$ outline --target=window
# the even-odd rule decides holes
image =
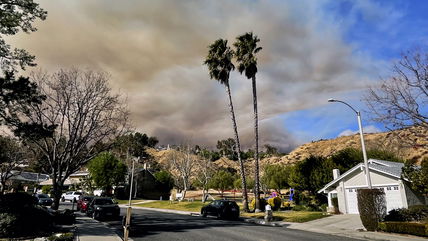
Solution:
[[[393,186],[394,190],[399,190],[398,186],[394,186],[394,188]]]
[[[387,187],[387,190],[391,190],[391,187]]]

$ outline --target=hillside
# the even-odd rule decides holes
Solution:
[[[428,141],[426,138],[413,135],[406,128],[401,130],[396,130],[392,132],[388,132],[369,134],[365,134],[364,137],[366,145],[366,149],[378,149],[388,151],[393,153],[397,156],[405,160],[415,159],[419,164],[424,157],[428,158]],[[280,158],[279,162],[292,163],[302,160],[311,155],[327,157],[340,150],[351,147],[357,149],[361,148],[360,138],[359,133],[351,136],[345,136],[329,140],[322,140],[305,144],[297,148],[287,155]],[[412,140],[413,145],[406,145],[404,140]]]

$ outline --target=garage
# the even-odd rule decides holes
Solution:
[[[391,186],[377,187],[375,188],[383,189],[385,193],[385,197],[387,212],[393,209],[402,208],[403,206],[400,190],[398,185],[389,185]],[[357,189],[355,188],[347,188],[346,191],[346,197],[348,212],[350,214],[357,214],[359,213],[358,208]]]
[[[399,208],[406,208],[410,205],[426,205],[426,198],[411,189],[406,181],[401,178],[402,169],[404,165],[404,163],[373,159],[369,159],[368,162],[370,177],[373,187],[384,190],[385,194],[386,207],[387,211]],[[337,203],[340,212],[346,214],[358,214],[357,190],[361,188],[367,188],[367,177],[365,171],[365,167],[364,163],[360,163],[342,174],[341,175],[338,169],[333,169],[333,180],[320,189],[317,193],[323,193],[327,195],[329,207],[330,210],[334,210],[333,203]],[[338,199],[333,202],[333,198],[337,198]]]

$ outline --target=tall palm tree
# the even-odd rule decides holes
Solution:
[[[241,149],[236,121],[233,106],[232,99],[229,82],[229,76],[231,71],[235,68],[232,62],[232,60],[234,53],[232,49],[227,46],[227,40],[219,39],[212,44],[208,47],[209,51],[207,56],[204,62],[204,64],[208,66],[210,77],[211,79],[215,79],[226,87],[226,91],[228,95],[229,101],[229,106],[235,137],[236,145],[234,146],[234,150],[237,154],[240,165],[240,172],[242,184],[244,203],[244,211],[248,211],[248,203],[247,186],[245,173],[243,161],[240,154],[241,153]]]
[[[234,45],[236,49],[235,54],[238,65],[238,70],[242,75],[243,71],[248,79],[252,79],[253,98],[254,118],[255,146],[255,186],[254,190],[255,194],[255,206],[256,212],[260,212],[260,191],[259,168],[259,152],[258,119],[257,98],[256,81],[257,65],[257,61],[256,54],[263,48],[256,45],[261,40],[251,32],[248,32],[244,34],[237,37]]]

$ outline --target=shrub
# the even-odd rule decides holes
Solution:
[[[19,193],[10,193],[0,196],[0,212],[11,212],[18,211],[23,208],[30,207],[34,206],[37,202],[36,198],[27,193],[21,192],[17,192]]]
[[[74,239],[74,234],[72,233],[64,233],[57,235],[53,235],[49,237],[48,238],[49,241],[73,241]]]
[[[427,237],[428,235],[428,224],[415,223],[403,222],[382,222],[384,223],[379,223],[379,229],[386,232],[401,233],[402,233],[421,236]]]
[[[291,209],[294,211],[308,211],[308,208],[306,206],[302,205],[296,205]]]
[[[16,225],[17,219],[15,215],[7,213],[0,213],[0,237],[12,237],[16,235],[18,230],[16,230]]]
[[[385,195],[384,190],[380,189],[357,189],[358,208],[363,226],[369,231],[376,231],[378,228],[378,224],[380,220],[382,220],[386,213]]]
[[[281,198],[277,197],[272,197],[274,198],[270,198],[268,199],[268,203],[272,208],[272,210],[278,210],[281,206]]]
[[[52,185],[46,185],[42,186],[42,190],[41,188],[43,194],[51,194],[52,190]]]
[[[71,210],[67,209],[66,210],[56,211],[53,214],[54,218],[54,222],[58,225],[72,225],[75,221],[75,216],[73,212]]]
[[[11,194],[7,194],[0,197],[0,236],[5,237],[14,237],[38,234],[48,232],[52,227],[52,216],[44,209],[35,205],[35,199],[30,195],[26,193],[13,193]]]
[[[428,216],[428,207],[424,205],[414,205],[416,206],[411,206],[407,209],[403,208],[395,209],[389,211],[388,215],[385,216],[384,220],[387,221],[399,221],[403,222],[408,221],[421,221],[425,220]]]
[[[421,221],[427,218],[428,216],[428,206],[426,205],[412,205],[414,206],[410,206],[408,209],[413,221]]]
[[[267,203],[267,201],[265,199],[261,198],[260,201],[260,207],[261,211],[265,211],[265,207]],[[250,208],[254,210],[255,208],[255,199],[252,199],[252,200],[250,204]]]
[[[408,209],[400,208],[398,209],[393,209],[388,212],[388,215],[385,216],[384,221],[397,221],[402,222],[411,221],[411,218],[410,213]]]

